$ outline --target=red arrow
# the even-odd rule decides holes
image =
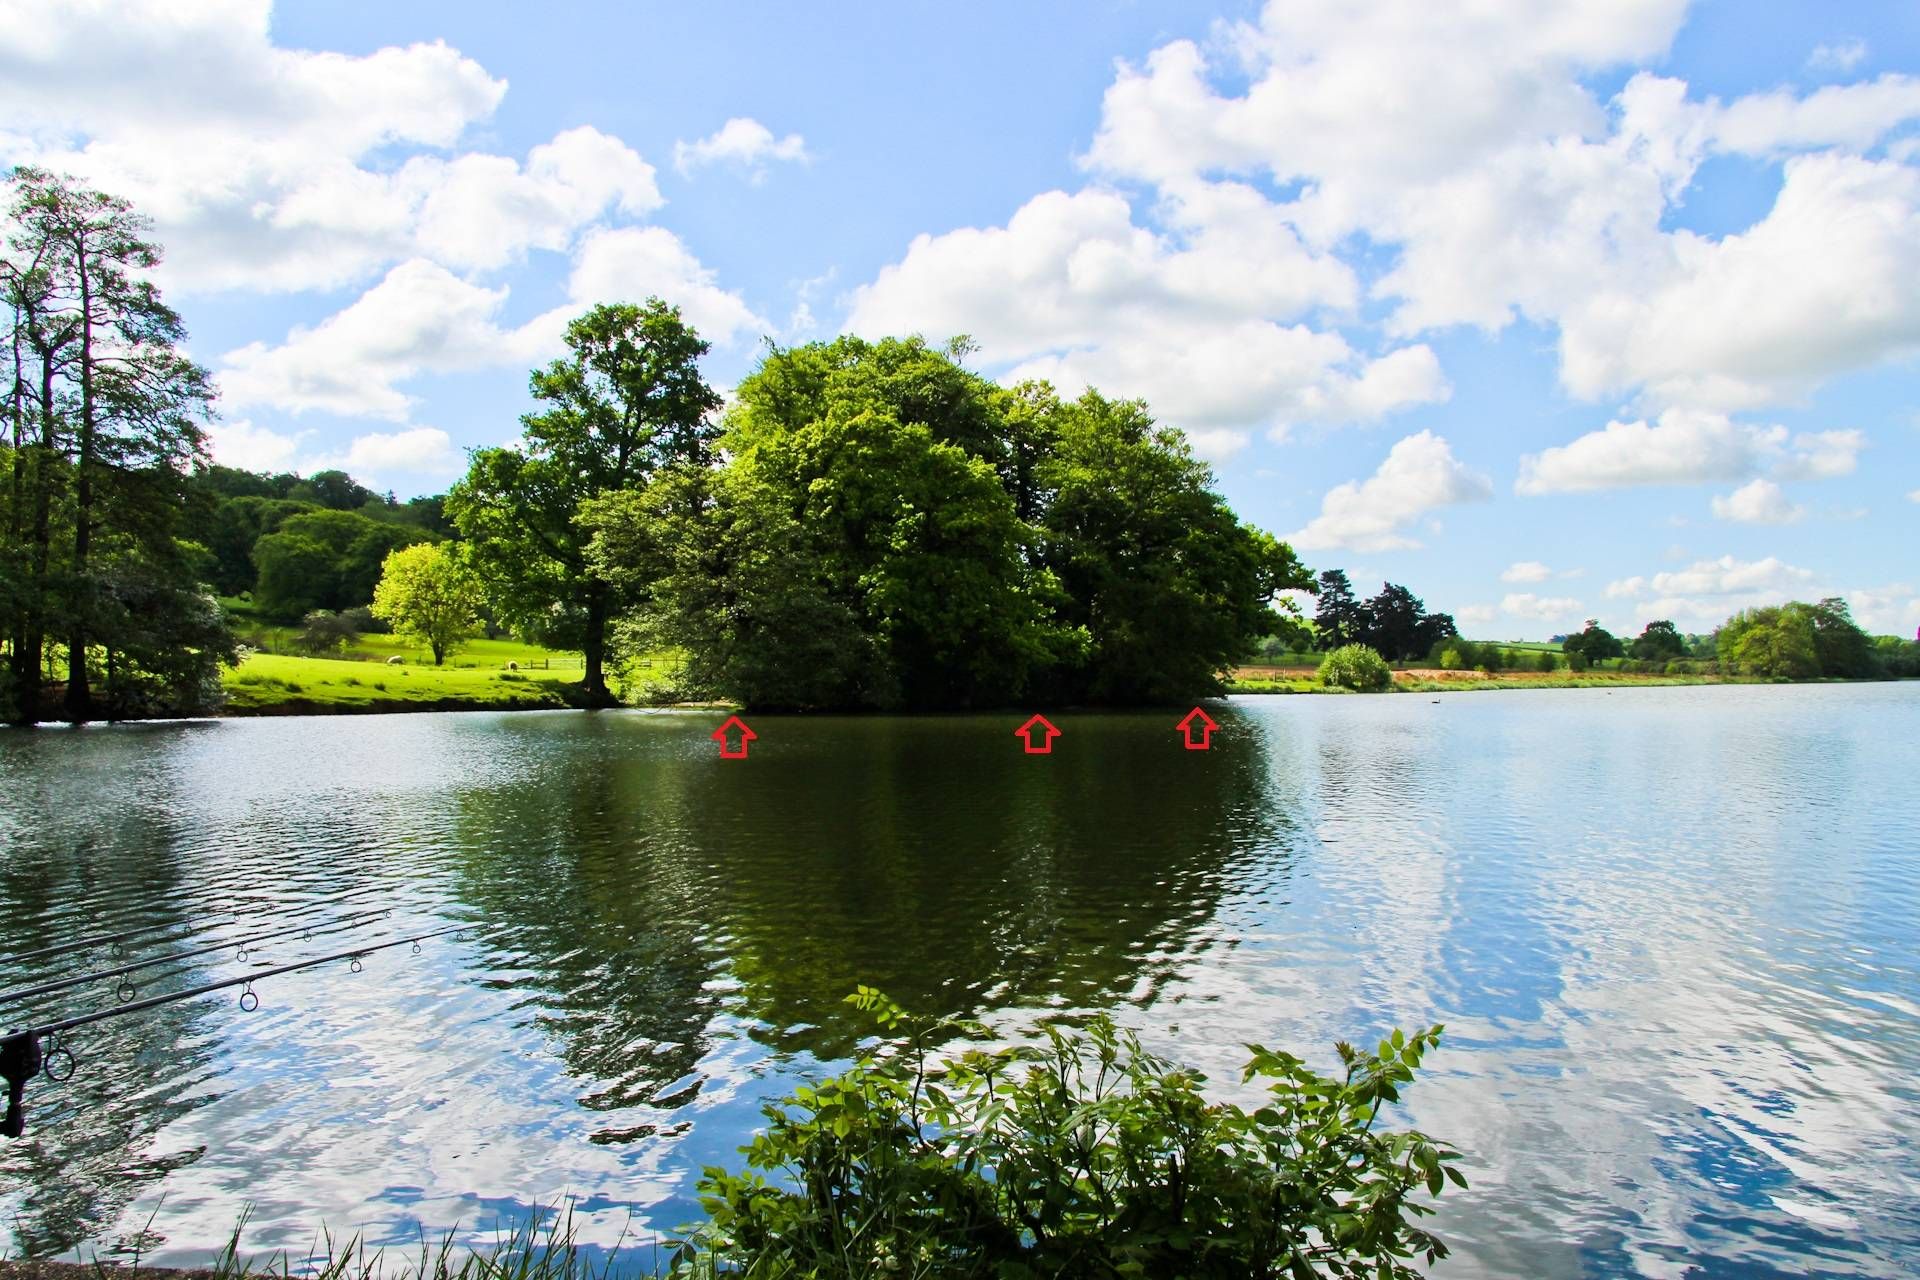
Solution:
[[[1219,726],[1203,709],[1197,706],[1175,725],[1186,736],[1185,747],[1189,750],[1210,750],[1210,733]],[[1197,718],[1199,725],[1194,724]]]
[[[1061,736],[1061,731],[1042,715],[1036,713],[1020,728],[1014,731],[1014,736],[1024,738],[1024,753],[1029,754],[1051,754],[1053,738]]]
[[[725,759],[739,759],[743,760],[748,758],[748,743],[757,739],[757,735],[738,715],[732,716],[710,735],[711,739],[721,743],[720,758]],[[727,735],[736,729],[739,734],[738,749],[733,749],[729,744]]]

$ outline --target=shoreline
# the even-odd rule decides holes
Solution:
[[[1630,673],[1468,673],[1415,670],[1397,671],[1390,689],[1365,692],[1322,686],[1308,675],[1256,677],[1253,682],[1232,681],[1221,694],[1200,695],[1195,702],[1216,701],[1223,697],[1373,696],[1503,691],[1778,685],[1782,686],[1900,684],[1916,678],[1777,680],[1758,677],[1694,676]],[[100,725],[309,717],[378,716],[422,713],[623,710],[729,710],[752,713],[738,704],[710,701],[635,702],[588,708],[560,697],[487,701],[455,697],[325,702],[296,696],[272,702],[250,702],[199,715],[103,718],[86,721],[81,725]],[[876,715],[900,713],[839,710],[805,714],[836,715]],[[38,723],[50,726],[78,727],[63,717],[51,716]],[[1049,711],[1126,710],[1138,708],[1046,707]],[[1025,704],[1000,708],[968,708],[968,712],[1028,710]]]

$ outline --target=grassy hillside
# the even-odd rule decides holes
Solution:
[[[264,714],[338,711],[355,712],[420,709],[561,707],[568,705],[565,686],[580,681],[581,670],[507,671],[498,662],[489,668],[408,664],[395,666],[354,658],[319,658],[253,653],[223,676],[229,714]]]

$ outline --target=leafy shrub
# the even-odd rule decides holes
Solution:
[[[1443,670],[1459,670],[1463,664],[1460,651],[1456,648],[1449,647],[1443,651],[1440,658],[1439,665]]]
[[[673,1273],[681,1277],[898,1275],[947,1280],[1009,1276],[1418,1277],[1407,1259],[1446,1257],[1446,1245],[1414,1224],[1449,1181],[1464,1188],[1452,1149],[1416,1131],[1375,1131],[1377,1117],[1440,1037],[1440,1026],[1408,1037],[1397,1031],[1370,1054],[1339,1044],[1343,1072],[1324,1078],[1291,1055],[1252,1045],[1243,1079],[1265,1081],[1267,1100],[1253,1112],[1205,1097],[1205,1076],[1155,1058],[1102,1015],[1077,1034],[1048,1027],[1044,1046],[967,1051],[936,1063],[931,1046],[952,1034],[986,1037],[979,1024],[911,1019],[879,993],[863,987],[850,1000],[905,1040],[862,1057],[849,1071],[766,1108],[768,1127],[746,1147],[747,1171],[705,1170],[699,1191],[710,1221],[678,1244]]]
[[[1551,651],[1538,651],[1534,661],[1536,670],[1543,673],[1554,671],[1558,665],[1554,655]]]
[[[1336,649],[1329,653],[1319,666],[1318,677],[1322,685],[1359,691],[1372,691],[1387,689],[1392,683],[1391,672],[1381,655],[1365,645],[1351,644]]]

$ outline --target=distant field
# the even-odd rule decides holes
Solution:
[[[1631,673],[1593,670],[1577,673],[1562,669],[1551,672],[1502,671],[1493,673],[1417,668],[1393,671],[1394,692],[1429,692],[1495,689],[1692,685],[1728,682],[1723,677]],[[1247,666],[1236,669],[1228,684],[1231,693],[1308,693],[1320,691],[1316,667],[1302,666]]]
[[[392,666],[359,658],[319,658],[253,653],[223,676],[229,714],[317,711],[369,711],[443,708],[455,705],[489,708],[559,707],[569,705],[560,688],[579,681],[582,671],[576,666],[572,670],[507,672],[496,663],[492,669],[408,664]]]
[[[467,709],[524,709],[572,706],[571,690],[584,676],[580,655],[506,641],[475,641],[464,666],[451,659],[441,668],[415,658],[415,651],[405,646],[333,657],[314,657],[255,652],[223,674],[227,713],[241,715]],[[643,699],[657,678],[672,671],[671,658],[655,657],[636,664],[627,687],[613,681],[616,693]],[[403,656],[400,664],[386,663],[383,652]],[[366,641],[392,641],[391,636],[368,636]],[[544,660],[553,664],[545,669],[528,666]],[[504,669],[510,659],[519,665],[517,672]]]

